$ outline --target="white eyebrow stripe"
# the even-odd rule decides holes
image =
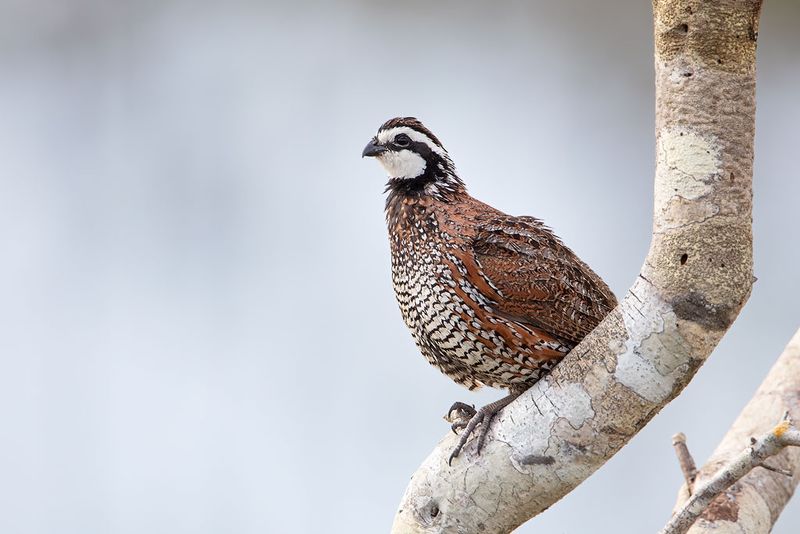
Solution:
[[[410,137],[413,141],[425,143],[431,150],[441,156],[445,156],[445,151],[428,136],[409,127],[401,126],[379,132],[377,137],[380,144],[384,144],[393,139],[396,135],[404,133]]]

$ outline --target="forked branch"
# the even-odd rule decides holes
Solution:
[[[707,464],[698,473],[693,496],[684,486],[680,492],[674,515],[662,533],[719,534],[723,532],[745,532],[749,534],[768,534],[800,481],[800,431],[789,423],[800,420],[800,330],[798,330],[752,398],[743,410]],[[758,434],[762,436],[742,452],[742,447]],[[776,427],[770,429],[770,422],[783,417],[783,422]]]
[[[752,444],[734,458],[693,493],[691,497],[660,532],[660,534],[685,534],[698,518],[719,495],[744,476],[757,467],[763,467],[786,476],[792,476],[792,472],[770,466],[765,462],[788,446],[800,446],[800,431],[795,428],[791,428],[789,420],[785,420],[758,439],[752,438]]]
[[[713,2],[682,0],[655,0],[656,149],[655,204],[651,247],[639,276],[618,307],[545,378],[511,404],[494,420],[482,455],[476,456],[469,442],[451,467],[446,463],[457,436],[447,435],[414,474],[395,516],[393,533],[507,533],[562,498],[607,461],[661,409],[685,387],[731,325],[749,295],[752,282],[751,187],[755,109],[755,52],[760,0],[724,0]]]

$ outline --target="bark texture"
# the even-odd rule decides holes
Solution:
[[[444,438],[412,477],[395,517],[392,533],[507,533],[559,500],[607,461],[688,383],[734,320],[749,295],[752,283],[751,189],[755,108],[755,50],[760,0],[658,0],[654,2],[656,93],[656,164],[653,236],[650,250],[638,278],[617,308],[545,378],[511,404],[493,421],[487,443],[478,457],[469,443],[450,467],[446,461],[458,438],[451,433]]]
[[[772,526],[791,497],[800,480],[800,447],[787,447],[767,461],[770,466],[789,472],[791,476],[761,468],[754,469],[714,500],[688,532],[692,534],[767,534],[772,530]],[[742,449],[748,445],[752,437],[764,434],[782,417],[788,412],[790,420],[796,424],[800,419],[800,330],[798,330],[754,396],[744,409],[707,464],[699,471],[694,488],[699,488],[714,478],[723,467],[741,454]],[[689,497],[685,485],[680,492],[676,509],[682,509]]]

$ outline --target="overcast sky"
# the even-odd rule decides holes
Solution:
[[[0,0],[0,449],[0,531],[17,534],[371,533],[388,531],[408,478],[448,428],[441,417],[454,399],[482,405],[503,395],[500,391],[467,392],[426,364],[401,320],[391,286],[382,192],[386,177],[374,161],[359,159],[361,149],[382,122],[395,115],[416,115],[443,140],[473,195],[508,213],[541,217],[622,296],[634,279],[646,254],[650,235],[654,150],[651,3],[633,0],[538,2],[240,2]],[[800,3],[770,0],[765,5],[760,32],[754,215],[756,286],[740,318],[685,392],[591,479],[518,533],[655,532],[668,518],[681,477],[670,444],[670,435],[683,430],[699,463],[707,458],[799,324],[797,127],[800,122]],[[776,534],[800,531],[800,502],[794,501],[776,526]]]

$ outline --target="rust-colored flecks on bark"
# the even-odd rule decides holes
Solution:
[[[738,521],[739,507],[736,500],[736,496],[739,492],[737,486],[733,486],[727,491],[719,496],[711,503],[703,514],[701,518],[711,522],[722,521],[727,521],[734,522]]]
[[[779,471],[773,471],[759,467],[752,470],[718,497],[704,512],[688,532],[692,534],[710,534],[729,528],[744,532],[766,532],[775,523],[800,481],[800,447],[786,447],[779,453],[769,458],[768,463]],[[695,484],[696,488],[719,475],[720,470],[732,460],[753,437],[771,431],[778,439],[788,432],[792,421],[800,421],[800,330],[798,330],[758,389],[717,448],[708,463],[700,469]],[[675,510],[683,509],[689,496],[681,490]],[[776,428],[772,426],[777,419],[784,419]],[[760,530],[753,530],[755,524]]]

